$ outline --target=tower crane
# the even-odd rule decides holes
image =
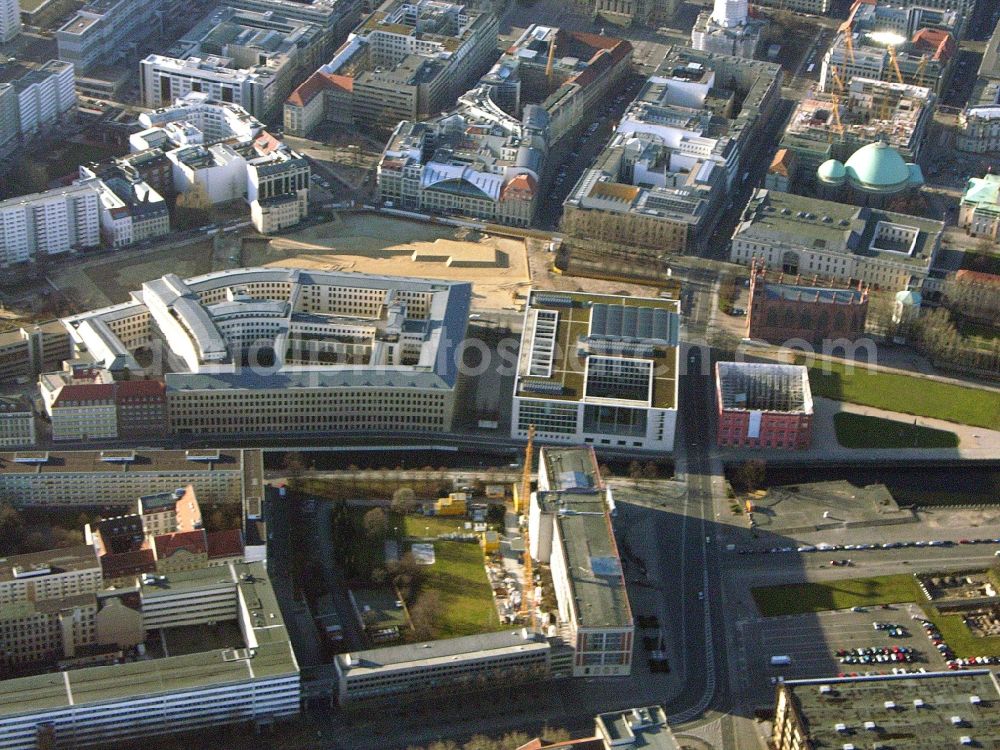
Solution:
[[[899,67],[897,57],[895,46],[890,45],[887,49],[889,54],[890,62],[896,77],[899,83],[903,85],[904,80]]]

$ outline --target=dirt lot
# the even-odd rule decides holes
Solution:
[[[371,214],[347,214],[331,222],[273,239],[265,246],[244,249],[244,262],[247,266],[274,265],[423,277],[472,282],[474,286],[474,307],[482,309],[496,309],[510,306],[512,292],[516,290],[523,296],[529,287],[528,260],[523,240],[487,236],[477,237],[477,242],[498,250],[497,265],[477,268],[450,267],[443,262],[412,261],[411,256],[415,250],[432,250],[436,240],[450,240],[446,245],[460,252],[467,242],[461,239],[461,230],[438,225],[414,222]]]

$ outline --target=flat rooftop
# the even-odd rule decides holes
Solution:
[[[492,652],[544,651],[550,648],[546,639],[539,635],[520,631],[506,631],[375,649],[338,655],[336,659],[341,670],[348,676],[365,676],[379,671],[420,668],[449,663],[462,659],[480,657]]]
[[[716,379],[723,410],[732,411],[758,411],[776,413],[797,413],[812,414],[813,405],[807,367],[799,365],[788,365],[732,362],[717,362],[716,367]]]
[[[596,724],[599,735],[603,736],[614,747],[623,747],[628,749],[657,750],[680,750],[680,745],[668,725],[664,709],[660,705],[651,706],[601,714],[596,717]]]
[[[536,290],[530,293],[514,394],[522,397],[667,409],[676,408],[679,307],[679,300]],[[615,388],[614,379],[600,375],[616,367],[615,362],[627,362],[633,378],[627,383],[622,379]]]
[[[1000,687],[989,669],[916,674],[786,681],[779,689],[788,691],[814,747],[841,748],[851,744],[859,749],[873,747],[872,743],[881,740],[894,750],[938,750],[966,745],[983,748],[1000,748]],[[865,722],[872,722],[875,728],[865,728]]]
[[[240,470],[241,450],[221,450],[206,459],[203,452],[178,450],[133,450],[131,460],[120,460],[114,451],[11,452],[0,453],[0,474],[98,473],[169,472],[196,472],[233,471]]]
[[[100,568],[94,548],[88,545],[78,545],[76,546],[0,558],[0,581],[10,581],[21,578],[27,579],[44,577],[46,570],[58,573]]]

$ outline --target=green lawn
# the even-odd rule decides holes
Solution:
[[[928,619],[933,621],[941,634],[943,639],[954,652],[957,657],[988,656],[1000,656],[1000,637],[979,637],[974,635],[963,622],[961,614],[941,615],[934,607],[925,607]]]
[[[434,541],[435,563],[423,569],[425,576],[420,590],[438,592],[442,605],[438,615],[435,638],[448,638],[499,630],[501,626],[484,566],[483,552],[478,544],[466,542]]]
[[[841,401],[863,404],[892,411],[935,418],[992,429],[1000,422],[1000,393],[944,383],[923,378],[871,371],[859,365],[849,372],[843,364],[824,360],[810,367],[810,384],[813,395]]]
[[[853,448],[953,448],[958,446],[959,442],[956,433],[914,425],[909,423],[844,412],[834,414],[834,425],[838,442],[844,447]]]
[[[794,584],[754,588],[752,594],[759,610],[765,616],[808,613],[849,608],[855,606],[865,606],[909,602],[923,602],[925,598],[913,576],[908,574],[900,574],[867,578],[843,579],[826,583]]]
[[[468,519],[463,517],[456,518],[412,515],[408,515],[403,518],[403,532],[405,537],[417,537],[421,538],[430,536],[434,537],[452,533],[467,533],[463,525]],[[391,513],[390,519],[396,515]]]

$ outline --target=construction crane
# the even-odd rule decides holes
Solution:
[[[835,65],[831,65],[830,69],[832,73],[834,84],[836,88],[837,93],[843,93],[845,87],[844,80],[840,75]]]
[[[890,62],[897,79],[900,84],[905,83],[899,67],[897,57],[895,46],[890,45],[887,49],[889,54]]]
[[[834,128],[840,137],[843,139],[844,129],[840,117],[840,97],[835,93],[831,92],[832,108],[832,113],[834,124]]]
[[[556,49],[556,33],[553,31],[549,44],[548,56],[545,70],[546,80],[546,85],[550,91],[552,87],[552,79],[555,53]]]
[[[915,77],[915,83],[921,86],[924,74],[929,61],[928,55],[923,54],[918,64]]]
[[[520,617],[527,619],[533,629],[534,623],[534,581],[528,527],[525,523],[523,538],[524,549],[523,564],[523,579]],[[530,500],[531,478],[533,463],[533,441],[535,433],[535,424],[530,424],[528,428],[527,444],[525,450],[523,470],[519,504],[525,515],[530,514]]]

